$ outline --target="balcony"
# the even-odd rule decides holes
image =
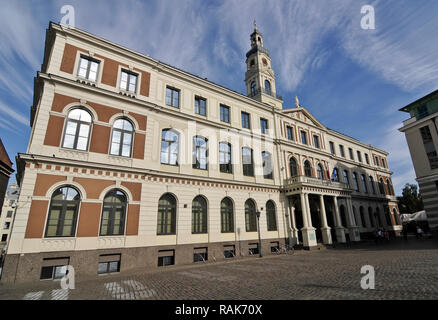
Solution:
[[[284,180],[284,186],[286,188],[297,187],[302,185],[320,187],[324,187],[324,188],[351,191],[350,187],[346,183],[316,178],[304,176],[296,176]]]
[[[248,94],[249,95],[247,96],[252,98],[259,95],[261,93],[268,95],[279,100],[282,100],[283,102],[283,98],[281,95],[277,95],[277,94],[271,91],[268,91],[264,88],[259,88],[255,90],[255,91]]]

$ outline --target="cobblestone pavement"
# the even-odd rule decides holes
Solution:
[[[61,290],[59,282],[43,281],[30,285],[0,285],[0,299],[40,300],[93,299],[113,299],[126,300],[135,299],[160,300],[164,299],[189,300],[206,299],[210,300],[223,299],[339,299],[438,299],[438,239],[420,240],[411,240],[407,243],[396,241],[395,243],[376,245],[372,243],[314,251],[297,251],[292,255],[268,255],[262,258],[254,257],[218,263],[210,263],[176,267],[168,267],[146,273],[135,272],[120,274],[100,276],[91,281],[76,281],[76,288],[72,290]],[[372,265],[375,269],[375,289],[363,290],[359,284],[363,275],[360,268],[364,265]]]

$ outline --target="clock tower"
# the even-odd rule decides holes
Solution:
[[[282,97],[276,94],[275,76],[274,71],[271,66],[271,58],[268,50],[263,47],[263,36],[258,30],[254,20],[254,32],[250,35],[251,45],[251,49],[246,54],[246,58],[247,70],[245,74],[245,79],[247,94],[247,96],[259,101],[275,106],[281,109],[282,107]]]

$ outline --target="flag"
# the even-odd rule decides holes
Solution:
[[[338,180],[337,174],[336,172],[336,168],[334,168],[333,171],[331,181],[333,182]]]

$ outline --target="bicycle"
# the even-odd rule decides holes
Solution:
[[[278,249],[277,248],[277,253],[280,254],[294,254],[294,247],[287,244],[283,245],[280,245]]]

